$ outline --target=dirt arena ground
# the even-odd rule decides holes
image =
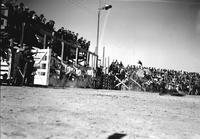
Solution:
[[[0,117],[1,123],[1,139],[108,139],[112,134],[117,133],[125,135],[122,139],[200,139],[200,96],[192,96],[178,97],[166,95],[164,96],[160,96],[156,93],[151,93],[128,91],[92,90],[94,89],[81,89],[69,88],[61,89],[30,87],[21,87],[1,86],[1,113]]]

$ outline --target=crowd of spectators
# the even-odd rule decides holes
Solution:
[[[79,52],[79,61],[81,58],[86,61],[87,53],[89,49],[90,45],[90,41],[88,41],[82,37],[79,37],[79,34],[67,29],[63,27],[55,31],[55,21],[51,20],[47,21],[47,20],[43,14],[38,15],[35,11],[31,10],[22,3],[17,4],[17,0],[3,0],[1,4],[1,19],[5,19],[7,23],[1,31],[1,39],[0,55],[4,60],[9,58],[7,50],[12,50],[13,63],[12,67],[16,67],[18,68],[13,68],[11,76],[15,76],[17,72],[18,72],[20,68],[23,74],[25,68],[25,64],[17,64],[16,66],[16,61],[20,61],[17,57],[19,53],[24,56],[22,60],[23,62],[26,58],[24,47],[30,50],[34,47],[40,48],[44,48],[46,43],[46,49],[48,47],[52,49],[52,53],[56,58],[61,57],[62,44],[64,44],[64,51],[63,60],[67,62],[70,58],[74,60],[76,53],[76,47],[83,48]],[[16,84],[20,81],[16,80]],[[12,77],[13,79],[19,77]],[[45,38],[46,38],[46,42],[44,42]],[[46,37],[44,35],[46,33]],[[57,67],[52,67],[55,68]]]
[[[83,38],[84,37],[79,37],[79,34],[67,29],[64,29],[64,27],[62,27],[56,31],[55,28],[55,22],[56,21],[52,20],[47,21],[47,20],[43,14],[38,15],[34,10],[31,10],[22,3],[18,4],[17,4],[16,0],[6,0],[2,2],[1,6],[9,8],[8,9],[8,17],[4,17],[8,20],[7,25],[6,31],[10,34],[9,38],[13,38],[15,42],[18,42],[19,44],[22,37],[22,26],[24,23],[24,35],[23,42],[28,45],[40,48],[43,48],[43,38],[44,40],[42,32],[48,32],[48,34],[46,38],[46,45],[49,47],[54,47],[51,49],[60,55],[61,55],[61,45],[60,41],[63,40],[69,43],[65,44],[66,50],[69,51],[68,47],[73,48],[73,45],[76,45],[87,51],[89,50],[90,42]]]
[[[43,14],[38,15],[35,11],[31,10],[22,3],[18,4],[17,5],[16,0],[3,1],[2,6],[8,8],[8,17],[2,17],[7,19],[8,23],[6,29],[4,30],[8,32],[8,38],[4,37],[1,42],[4,47],[6,43],[9,43],[9,38],[13,38],[15,42],[21,43],[20,42],[22,35],[22,26],[24,23],[24,43],[28,46],[33,46],[41,48],[43,47],[43,43],[35,36],[40,36],[41,39],[41,30],[47,31],[52,36],[47,36],[47,43],[48,47],[52,47],[53,50],[56,55],[61,56],[61,40],[68,42],[63,45],[65,46],[64,53],[64,57],[67,61],[74,52],[73,45],[76,45],[81,48],[87,51],[89,50],[90,42],[83,38],[84,37],[79,37],[79,34],[72,31],[68,30],[62,27],[55,32],[55,21],[51,20],[47,21],[47,20]],[[114,89],[116,84],[129,78],[133,79],[135,81],[141,86],[142,90],[153,92],[164,92],[168,90],[177,90],[185,92],[189,94],[200,94],[200,75],[199,73],[180,71],[163,69],[149,68],[151,67],[135,66],[135,65],[124,67],[124,65],[116,60],[110,65],[109,70],[109,75],[105,76],[105,73],[103,78],[106,78],[106,81],[111,80],[115,80],[110,84],[106,87]],[[130,80],[124,82],[128,87],[130,84]],[[116,81],[114,77],[115,76],[120,80]],[[106,84],[99,81],[99,84]],[[84,51],[82,56],[86,56]],[[123,84],[122,85],[117,87],[121,87]]]
[[[69,43],[65,44],[65,46],[66,46],[64,50],[64,57],[67,62],[68,59],[72,59],[75,58],[76,48],[72,46],[74,45],[78,46],[78,47],[83,49],[86,51],[79,51],[79,56],[80,60],[81,58],[85,60],[86,60],[87,52],[88,50],[89,52],[90,42],[91,41],[88,41],[82,37],[79,38],[79,34],[69,30],[64,29],[64,27],[61,27],[56,33],[55,31],[55,35],[57,39],[55,39],[53,46],[54,47],[56,47],[57,48],[53,48],[54,51],[59,55],[61,55],[61,47],[57,47],[58,46],[62,44],[61,43],[60,40],[64,40],[65,41]]]
[[[140,85],[141,85],[142,90],[150,92],[155,92],[166,93],[169,91],[180,91],[190,95],[200,95],[200,73],[191,72],[181,71],[174,70],[160,69],[149,67],[144,67],[141,65],[135,66],[137,65],[133,65],[125,67],[123,65],[121,61],[120,64],[117,60],[111,64],[109,68],[109,74],[117,76],[121,81],[130,78],[134,80]],[[127,80],[126,85],[130,85],[130,80]]]

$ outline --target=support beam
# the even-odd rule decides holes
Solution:
[[[86,61],[89,66],[90,55],[90,52],[87,52],[87,57]]]
[[[94,68],[94,55],[91,55],[91,67]]]
[[[107,73],[107,68],[106,64],[107,62],[107,58],[105,56],[105,63],[104,68],[105,66],[105,71],[103,72]]]
[[[98,66],[98,56],[96,56],[96,60],[95,69],[96,70]]]
[[[43,49],[46,49],[46,40],[47,36],[48,35],[44,34],[43,47]]]
[[[78,66],[78,60],[79,52],[79,48],[77,46],[76,51],[76,58],[75,65]]]
[[[23,21],[22,26],[22,30],[21,35],[20,46],[22,49],[23,45],[24,37],[24,33],[25,23]]]
[[[63,63],[64,51],[64,47],[63,36],[62,34],[62,39],[61,46],[62,44],[61,55],[61,60]]]
[[[109,74],[110,61],[110,58],[109,56],[107,62],[108,60],[108,69],[107,70]]]

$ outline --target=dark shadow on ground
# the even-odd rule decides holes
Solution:
[[[116,133],[115,133],[111,135],[106,139],[121,139],[122,137],[126,136],[126,134]]]

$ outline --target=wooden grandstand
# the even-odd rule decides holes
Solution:
[[[13,62],[16,51],[15,47],[23,48],[24,46],[34,48],[35,51],[40,52],[44,51],[48,52],[48,56],[50,56],[49,60],[46,64],[45,68],[43,67],[42,62],[42,57],[46,55],[47,57],[46,53],[40,56],[41,60],[39,62],[40,65],[35,68],[42,67],[45,69],[49,69],[45,72],[51,72],[50,68],[52,67],[50,65],[51,59],[56,59],[57,63],[58,63],[64,67],[68,67],[69,66],[73,67],[77,69],[81,69],[82,67],[86,67],[90,69],[96,69],[98,65],[98,55],[92,52],[87,49],[82,48],[79,43],[70,41],[64,39],[64,35],[60,35],[52,28],[48,28],[45,24],[41,23],[34,19],[29,19],[26,16],[24,20],[20,24],[20,29],[16,29],[15,24],[14,26],[9,24],[12,20],[9,16],[9,9],[5,5],[1,5],[1,35],[6,34],[7,36],[1,38],[1,42],[4,42],[6,40],[7,43],[1,45],[5,46],[1,48],[1,75],[2,79],[6,77],[12,80],[13,76],[12,72]],[[4,55],[10,55],[10,57],[3,57],[2,52],[3,54],[6,48],[7,53]],[[49,82],[40,84],[43,85],[49,85]],[[4,61],[8,61],[11,63],[6,64]],[[49,77],[46,77],[46,80],[49,80]],[[60,70],[59,68],[55,70]],[[49,75],[52,73],[48,74]]]

